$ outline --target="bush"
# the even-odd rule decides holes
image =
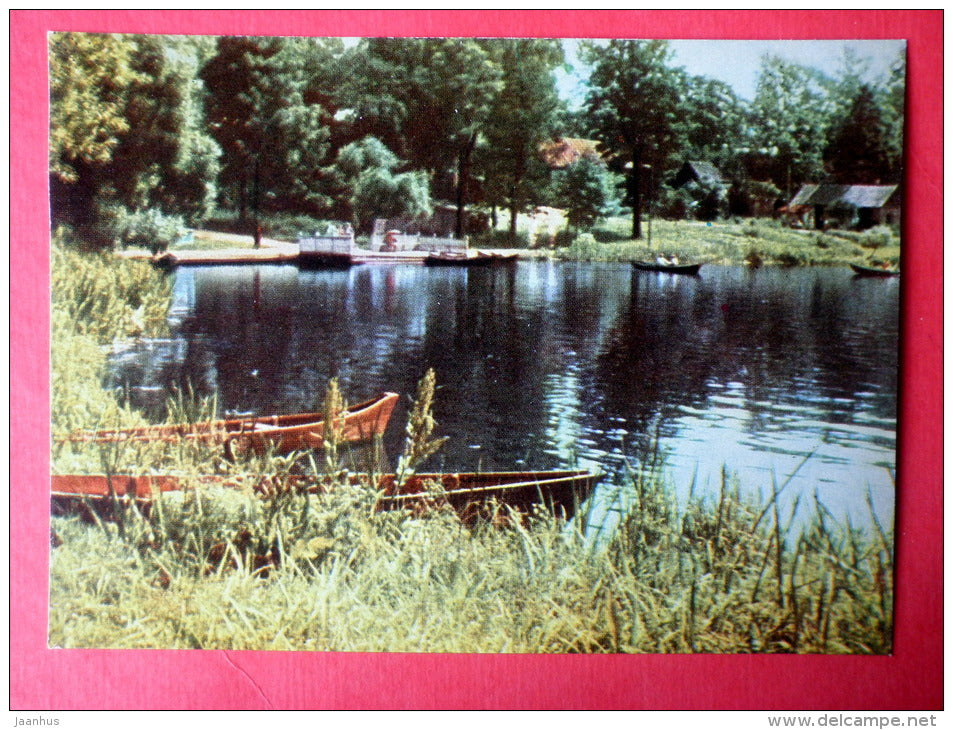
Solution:
[[[124,209],[118,209],[113,212],[112,219],[109,223],[113,228],[113,238],[121,246],[134,246],[148,248],[154,255],[166,250],[174,243],[183,237],[187,231],[183,217],[176,215],[168,215],[154,209],[131,212]]]

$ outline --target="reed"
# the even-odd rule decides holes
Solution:
[[[779,652],[888,654],[892,647],[894,576],[892,528],[873,519],[867,529],[837,519],[819,499],[786,511],[780,501],[785,485],[770,484],[769,497],[757,500],[725,469],[717,496],[701,498],[691,489],[687,504],[679,504],[657,447],[636,456],[625,473],[610,481],[612,522],[566,524],[541,509],[523,520],[481,521],[467,528],[447,509],[419,515],[374,510],[379,498],[373,479],[352,480],[335,459],[265,453],[230,462],[221,452],[184,441],[174,448],[134,442],[54,452],[54,469],[182,473],[186,486],[182,492],[158,495],[149,511],[115,497],[112,513],[52,517],[49,644],[73,648],[183,648],[280,650],[571,653]],[[57,431],[73,423],[114,425],[130,417],[115,394],[102,392],[96,373],[54,358],[54,376],[90,392],[82,398],[63,392],[54,413]],[[419,383],[398,468],[408,474],[440,446],[432,414],[437,378],[430,370]],[[89,330],[68,329],[54,335],[54,349],[65,343],[93,364],[102,354]],[[216,404],[182,393],[169,406],[175,418],[204,419]],[[232,487],[211,487],[198,477],[210,473],[227,477]],[[325,402],[344,403],[330,383]],[[69,299],[57,292],[54,312]],[[96,400],[109,401],[109,408],[90,407]]]
[[[664,479],[639,474],[640,482],[614,485],[635,500],[616,529],[597,545],[579,526],[567,526],[541,510],[529,520],[464,527],[451,512],[437,511],[421,516],[372,510],[377,496],[369,484],[340,481],[321,495],[288,490],[263,497],[250,489],[210,490],[199,485],[177,496],[163,495],[161,520],[137,521],[122,534],[113,527],[89,529],[73,516],[53,519],[59,544],[52,554],[50,642],[58,646],[163,647],[353,651],[746,653],[757,652],[889,653],[891,647],[893,572],[891,531],[878,527],[872,535],[835,522],[821,503],[805,529],[797,532],[779,510],[780,521],[761,517],[775,514],[776,498],[760,503],[747,498],[727,473],[719,497],[678,506]]]

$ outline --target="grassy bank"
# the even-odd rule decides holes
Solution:
[[[495,230],[470,236],[471,248],[510,248],[542,250],[554,258],[588,261],[627,261],[635,259],[653,260],[659,253],[674,254],[684,261],[697,261],[728,265],[750,264],[772,266],[846,266],[850,263],[897,266],[900,259],[900,242],[897,232],[883,225],[863,232],[833,229],[825,231],[792,228],[780,221],[769,219],[742,219],[712,222],[655,220],[643,222],[642,240],[631,238],[631,219],[626,217],[604,219],[588,230],[576,231],[567,229],[563,220],[555,230],[552,247],[543,226],[534,226],[528,217],[520,216],[516,241],[510,239],[504,215]],[[204,249],[253,247],[252,236],[211,231],[198,231],[189,239],[171,248]],[[265,235],[282,240],[296,240],[292,226],[301,222],[278,220],[273,225],[266,221]]]
[[[616,218],[591,231],[575,235],[567,246],[556,249],[556,255],[567,259],[623,261],[635,259],[653,260],[660,253],[677,255],[680,260],[718,264],[748,264],[778,266],[845,266],[851,263],[886,262],[897,265],[900,254],[899,240],[885,228],[877,228],[863,233],[833,230],[824,232],[790,228],[775,221],[751,219],[740,222],[720,222],[710,224],[686,221],[654,221],[643,225],[643,238],[639,241],[624,238],[630,233],[631,222]]]
[[[293,472],[323,479],[340,464],[331,451],[302,459],[269,455],[230,462],[219,450],[194,444],[77,446],[54,443],[53,467],[56,471],[224,474],[242,488],[214,488],[195,482],[182,493],[164,496],[147,515],[131,504],[116,503],[110,517],[72,512],[52,517],[49,642],[60,647],[273,649],[280,650],[494,652],[822,652],[883,654],[890,652],[893,615],[893,537],[889,529],[860,530],[836,522],[822,504],[815,502],[807,528],[795,530],[776,500],[752,502],[726,472],[719,498],[677,504],[672,486],[650,455],[634,460],[632,470],[608,485],[618,494],[619,527],[600,534],[596,526],[567,525],[544,513],[500,527],[482,523],[465,528],[451,511],[434,511],[422,517],[374,510],[379,495],[367,484],[340,484],[327,494],[308,494],[299,482],[284,478]],[[53,433],[142,421],[116,394],[101,388],[103,349],[118,339],[160,333],[169,302],[168,281],[146,264],[119,261],[54,250]],[[437,446],[425,406],[411,424],[406,464]],[[171,399],[169,420],[205,418],[215,407],[184,396]],[[252,490],[249,474],[269,474],[272,488],[264,492]],[[415,402],[430,402],[423,385]]]

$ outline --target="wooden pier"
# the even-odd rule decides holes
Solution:
[[[241,265],[270,264],[320,265],[319,261],[306,261],[307,256],[302,256],[299,244],[263,238],[259,249],[244,245],[233,248],[209,249],[172,249],[156,255],[144,250],[125,250],[117,252],[118,257],[152,261],[154,265],[165,268],[185,266]],[[378,264],[414,264],[423,265],[430,251],[424,250],[374,251],[355,247],[351,249],[349,262],[334,261],[334,268],[351,265]],[[485,253],[499,253],[518,254],[520,259],[545,258],[547,253],[541,250],[499,250],[479,249]],[[233,235],[236,244],[249,242],[250,237]],[[214,234],[217,239],[229,234]],[[198,233],[196,239],[210,234]]]

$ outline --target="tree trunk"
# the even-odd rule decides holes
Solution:
[[[512,184],[510,190],[510,230],[509,234],[511,242],[515,244],[517,237],[517,229],[518,211],[520,207],[519,191],[521,183],[526,171],[526,163],[524,158],[521,153],[517,158],[515,163]]]
[[[458,158],[458,172],[456,201],[457,209],[455,235],[456,239],[463,239],[465,231],[465,216],[466,196],[471,154],[476,142],[476,135],[474,132],[460,151]]]
[[[629,177],[629,190],[632,203],[633,215],[632,237],[638,241],[642,238],[641,227],[641,155],[637,149],[632,152],[632,168]]]

